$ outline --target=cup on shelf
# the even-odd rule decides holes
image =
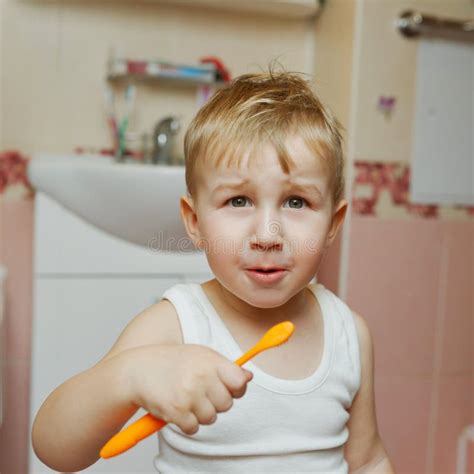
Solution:
[[[116,157],[117,161],[132,161],[149,162],[151,150],[150,149],[150,134],[147,132],[136,132],[130,131],[125,133],[124,142],[122,149],[119,147],[116,151]]]

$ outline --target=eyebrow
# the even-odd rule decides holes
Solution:
[[[249,183],[250,179],[244,179],[246,180],[242,180],[222,183],[218,185],[213,189],[212,193],[215,193],[222,190],[229,189],[237,189]]]
[[[322,194],[320,190],[316,185],[312,184],[307,184],[293,183],[294,182],[290,183],[293,189],[301,190],[301,191],[310,193],[313,192],[317,194],[319,198],[323,198]]]
[[[245,180],[234,181],[230,182],[222,183],[218,185],[213,189],[212,194],[216,193],[223,190],[230,189],[238,189],[245,185],[250,183],[250,179],[243,179]],[[293,182],[288,182],[293,189],[301,191],[310,193],[312,192],[317,194],[319,198],[323,198],[321,191],[316,185],[312,184],[305,184]]]

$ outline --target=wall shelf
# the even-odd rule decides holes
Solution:
[[[139,80],[165,80],[196,85],[211,85],[222,84],[224,81],[222,71],[213,64],[207,63],[188,65],[179,64],[157,60],[137,60],[118,58],[113,57],[108,61],[107,74],[107,80],[113,82],[130,79]]]

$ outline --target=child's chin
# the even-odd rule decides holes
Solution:
[[[266,309],[277,308],[286,303],[282,298],[281,292],[275,291],[273,295],[268,294],[259,296],[254,293],[253,295],[245,295],[245,297],[241,299],[251,306],[254,306],[255,308]]]

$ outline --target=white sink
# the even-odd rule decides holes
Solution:
[[[179,251],[195,251],[194,245],[188,237],[180,217],[179,206],[180,197],[186,193],[184,166],[170,166],[133,163],[117,163],[112,157],[96,155],[66,155],[36,154],[30,162],[28,169],[28,175],[31,183],[37,190],[45,193],[88,222],[113,235],[130,242],[158,250]]]

